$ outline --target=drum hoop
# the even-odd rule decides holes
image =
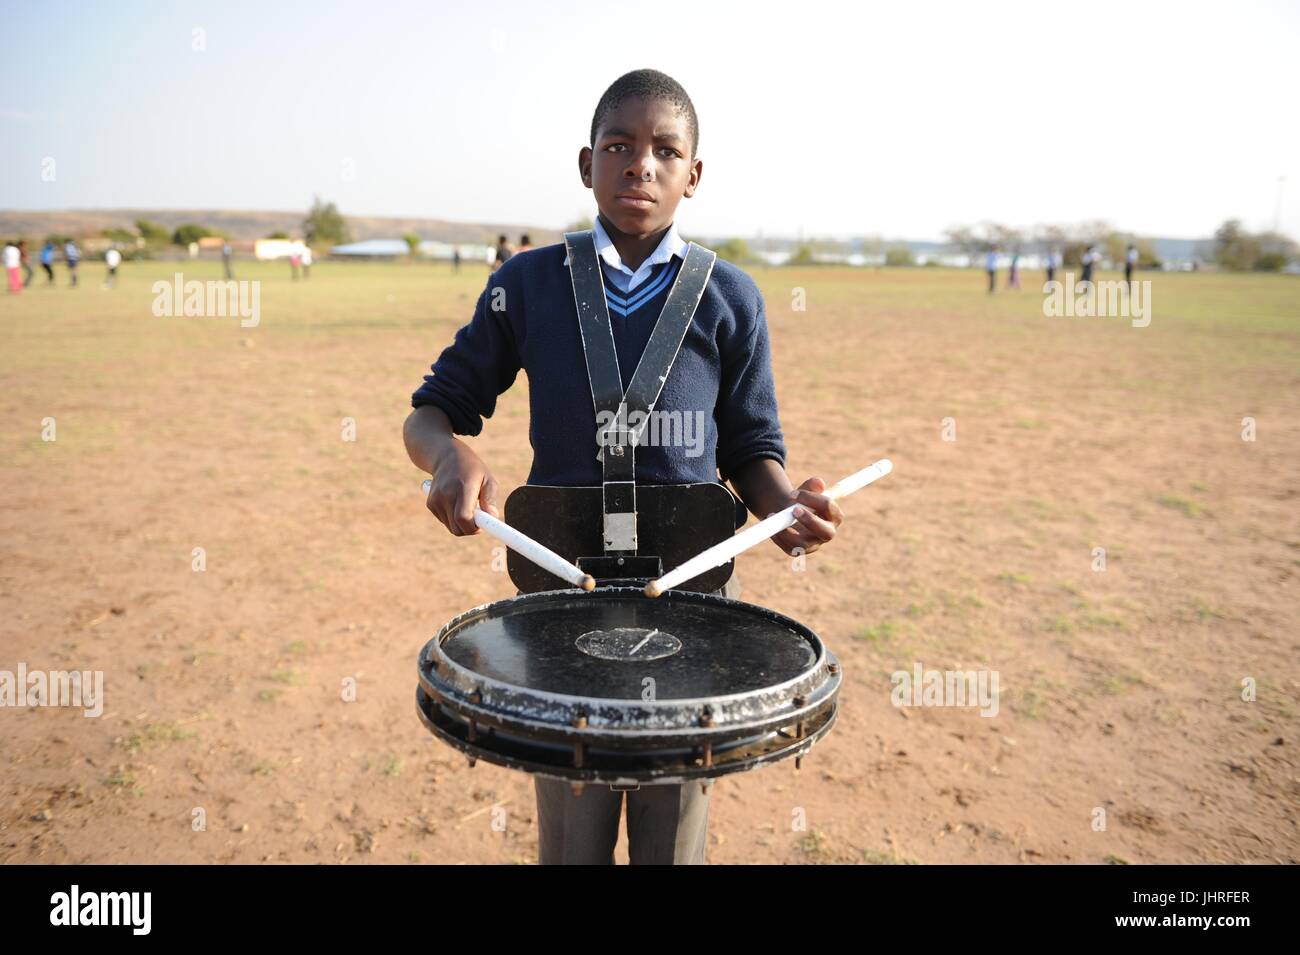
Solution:
[[[804,672],[785,681],[757,689],[715,696],[649,701],[575,695],[531,688],[483,675],[452,660],[442,648],[443,640],[473,616],[484,614],[490,607],[517,603],[543,603],[547,597],[584,595],[582,599],[600,599],[576,588],[536,592],[484,603],[463,612],[444,624],[421,651],[418,662],[421,680],[433,696],[443,696],[426,676],[426,670],[432,669],[440,680],[462,695],[488,687],[525,695],[562,708],[588,710],[599,708],[640,710],[651,716],[669,714],[677,710],[709,708],[717,720],[729,706],[751,700],[760,695],[793,696],[802,684],[809,684],[811,689],[827,683],[837,684],[838,680],[826,680],[828,652],[823,641],[812,630],[789,617],[771,609],[714,594],[671,590],[659,598],[646,598],[637,587],[609,587],[593,591],[593,595],[641,595],[643,599],[662,599],[667,596],[688,602],[755,608],[813,644],[817,656]],[[434,653],[440,666],[432,667]],[[440,672],[445,666],[451,676]],[[461,703],[463,696],[454,699]]]

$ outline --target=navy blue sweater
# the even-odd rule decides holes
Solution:
[[[460,329],[411,398],[414,408],[433,403],[447,413],[456,434],[477,435],[495,408],[497,396],[511,386],[521,368],[529,380],[530,440],[534,453],[529,485],[586,486],[601,484],[596,419],[563,243],[515,254],[490,277],[470,323]],[[656,412],[678,412],[704,424],[702,443],[640,444],[635,450],[636,480],[644,484],[710,482],[729,479],[742,465],[757,458],[771,458],[784,465],[786,452],[778,417],[763,299],[753,280],[737,267],[719,258],[655,408]],[[626,295],[606,281],[607,299],[621,376],[626,390],[681,263],[676,255]]]

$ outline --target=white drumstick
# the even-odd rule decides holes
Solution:
[[[510,548],[549,572],[587,591],[593,590],[595,586],[594,578],[553,551],[484,511],[476,506],[474,513],[475,524]],[[432,480],[425,480],[422,486],[427,496],[432,486]]]
[[[672,587],[726,562],[746,550],[773,536],[796,523],[794,509],[805,505],[793,504],[788,507],[767,517],[755,525],[712,547],[648,584],[645,589],[647,596],[656,597]],[[881,460],[837,482],[823,493],[828,497],[835,500],[854,492],[892,472],[892,462],[888,459]]]

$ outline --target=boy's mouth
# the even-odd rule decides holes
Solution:
[[[656,203],[656,200],[646,192],[639,190],[627,190],[616,194],[615,199],[619,205],[628,206],[634,208],[647,208]]]

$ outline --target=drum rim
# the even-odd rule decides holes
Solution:
[[[716,718],[732,704],[752,699],[758,695],[794,696],[801,684],[809,683],[816,688],[829,683],[837,690],[839,679],[827,679],[828,664],[832,659],[823,640],[810,628],[775,610],[724,596],[681,590],[669,590],[658,598],[647,598],[638,587],[600,587],[592,592],[569,588],[523,594],[484,603],[460,613],[443,625],[421,650],[418,659],[420,681],[431,696],[444,699],[449,703],[469,703],[467,694],[490,687],[528,696],[577,711],[588,711],[601,708],[643,710],[653,714],[668,714],[676,710],[708,708]],[[447,655],[441,646],[448,636],[472,617],[486,612],[488,608],[505,604],[539,603],[559,596],[595,599],[606,596],[629,596],[636,593],[648,600],[674,595],[673,599],[690,602],[750,608],[770,617],[811,643],[816,653],[815,659],[805,670],[790,679],[761,688],[723,695],[650,701],[576,695],[532,688],[486,676],[461,665]],[[455,691],[455,696],[448,697],[439,684]],[[451,679],[441,671],[449,667]],[[439,667],[433,667],[435,653]]]

